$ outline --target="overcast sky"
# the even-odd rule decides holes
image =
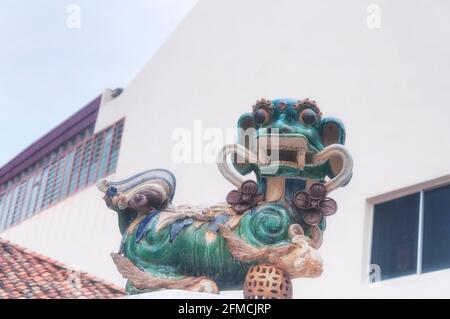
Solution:
[[[0,167],[29,145],[98,95],[106,88],[126,87],[142,68],[195,4],[195,0],[19,0],[0,0],[0,149]],[[77,22],[79,8],[79,29]]]

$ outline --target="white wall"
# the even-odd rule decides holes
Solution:
[[[116,177],[122,178],[145,169],[161,167],[170,169],[176,174],[178,182],[175,203],[212,204],[223,200],[232,186],[220,176],[215,164],[176,164],[171,161],[172,131],[179,127],[192,128],[194,120],[202,119],[204,127],[233,128],[240,114],[249,110],[256,99],[282,97],[300,98],[309,97],[316,99],[325,115],[333,115],[342,119],[347,127],[347,144],[355,159],[354,178],[349,186],[332,194],[339,204],[339,212],[330,218],[321,252],[325,262],[325,271],[321,279],[297,281],[295,297],[450,297],[450,273],[446,271],[426,275],[403,278],[384,283],[378,288],[369,289],[362,282],[367,252],[367,198],[449,174],[450,128],[448,124],[450,92],[447,87],[450,82],[450,18],[450,4],[446,1],[376,1],[382,10],[381,29],[369,29],[366,24],[367,6],[373,1],[219,0],[202,0],[119,98],[103,106],[99,114],[98,130],[125,116],[126,120],[122,146]],[[94,224],[78,237],[79,245],[87,246],[89,241],[103,239],[96,254],[73,253],[92,271],[101,266],[110,269],[104,258],[119,242],[114,229],[106,229],[111,224],[97,194],[89,189],[84,202],[80,195],[73,198],[74,204],[55,208],[61,216],[73,216],[76,211],[88,218],[88,211],[96,211],[99,219],[105,218],[105,234],[97,234]],[[25,224],[6,233],[6,237],[19,241]],[[56,256],[68,254],[55,247],[46,250]],[[104,277],[115,279],[108,270]],[[65,238],[62,233],[51,238]],[[42,214],[58,214],[51,211]]]

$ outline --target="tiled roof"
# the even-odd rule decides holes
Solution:
[[[67,266],[37,253],[28,250],[10,242],[0,238],[0,299],[20,298],[51,299],[60,299],[97,298],[102,299],[123,297],[124,293],[123,289],[95,277],[85,272],[75,273]]]

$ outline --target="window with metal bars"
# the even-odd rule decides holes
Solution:
[[[103,145],[102,154],[100,159],[99,166],[97,174],[97,179],[101,176],[105,176],[106,174],[108,162],[110,158],[112,141],[113,135],[113,128],[109,128],[106,132],[104,137],[104,141]]]
[[[85,145],[79,145],[76,149],[74,159],[72,165],[71,171],[71,175],[68,193],[69,195],[73,193],[76,189],[78,182],[78,173],[80,168],[82,153],[83,155],[83,146]]]
[[[27,196],[29,199],[26,209],[26,211],[24,219],[29,218],[27,217],[33,216],[32,215],[36,208],[36,201],[38,194],[40,186],[40,181],[42,174],[42,172],[40,172],[34,176],[33,175],[30,179],[31,188]]]
[[[0,232],[44,209],[93,184],[100,179],[115,172],[123,133],[124,119],[93,136],[89,134],[83,134],[84,139],[77,138],[78,143],[62,152],[56,151],[41,161],[44,165],[30,174],[13,183],[9,181],[0,186]]]
[[[15,186],[13,190],[12,189],[12,194],[10,204],[8,208],[7,209],[7,225],[11,225],[14,213],[15,206],[17,199],[18,194],[19,186]]]
[[[18,188],[18,191],[16,200],[14,204],[14,207],[12,211],[11,224],[15,224],[19,221],[20,221],[24,205],[27,186],[27,182],[23,182]]]
[[[95,138],[93,151],[92,158],[89,169],[88,180],[88,184],[90,184],[94,182],[97,178],[98,165],[102,151],[103,147],[104,133],[102,134],[98,134]]]
[[[55,180],[52,192],[50,199],[50,203],[52,203],[56,202],[59,198],[61,193],[62,183],[63,173],[65,168],[66,160],[66,156],[64,155],[63,157],[59,159],[56,172]]]
[[[92,139],[88,141],[87,141],[84,147],[84,151],[82,160],[81,161],[80,171],[80,175],[78,179],[78,187],[76,188],[80,189],[84,187],[86,185],[89,166],[91,160],[92,148],[93,140]]]
[[[12,198],[13,194],[13,190],[11,190],[11,191],[5,194],[4,197],[4,202],[2,207],[2,211],[0,215],[0,229],[5,229],[8,221],[8,212]]]
[[[55,159],[55,161],[51,163],[49,170],[48,176],[44,193],[44,197],[43,201],[42,206],[44,209],[48,207],[51,201],[52,193],[56,175],[57,167],[58,162]]]
[[[107,171],[107,175],[115,171],[118,159],[119,150],[120,150],[121,141],[123,130],[124,122],[123,124],[123,121],[117,124],[114,129],[114,135],[111,149],[111,153]]]
[[[5,195],[1,195],[0,198],[0,212],[3,212],[3,209],[5,205],[6,197]],[[0,229],[4,228],[3,227],[2,222],[3,217],[3,213],[0,213]]]

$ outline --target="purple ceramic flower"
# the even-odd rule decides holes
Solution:
[[[256,206],[260,202],[264,199],[264,195],[258,192],[258,187],[257,183],[251,180],[243,182],[239,190],[234,190],[230,192],[227,196],[226,200],[229,205],[231,205],[234,210],[238,213],[242,213]]]
[[[316,183],[310,186],[309,193],[302,191],[295,193],[293,201],[293,205],[303,213],[303,218],[304,222],[310,225],[318,225],[320,222],[323,216],[329,216],[334,214],[337,210],[337,205],[336,201],[328,197],[326,197],[327,193],[325,185],[321,183]]]

